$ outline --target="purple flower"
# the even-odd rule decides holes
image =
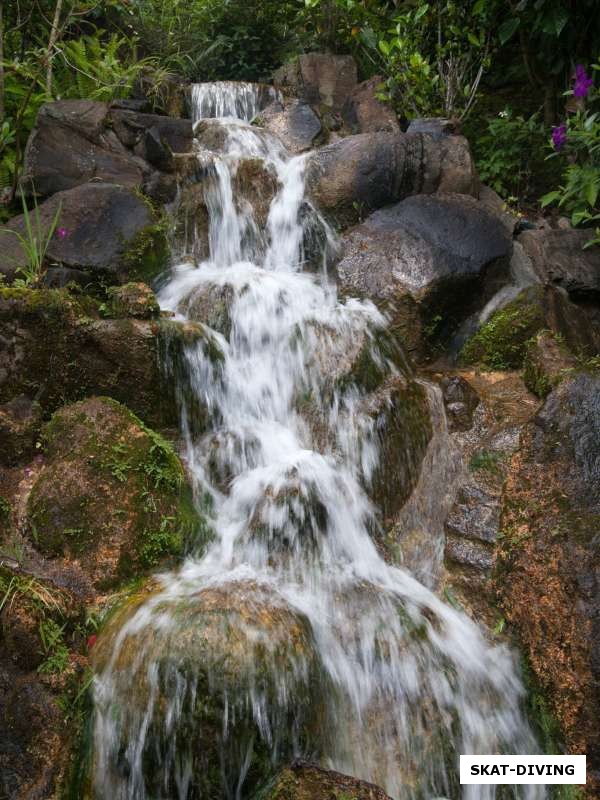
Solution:
[[[561,125],[553,127],[551,136],[552,138],[552,143],[556,152],[560,151],[565,144],[567,140],[567,128],[565,123],[562,123]]]
[[[69,233],[66,228],[61,227],[56,230],[56,234],[59,239],[64,239],[68,237]]]
[[[576,98],[585,98],[588,94],[593,85],[593,79],[587,75],[586,71],[583,65],[577,65],[575,69],[575,77],[573,93]]]

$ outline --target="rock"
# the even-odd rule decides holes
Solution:
[[[280,139],[287,150],[293,154],[297,154],[310,149],[315,146],[315,140],[320,136],[322,129],[320,120],[309,104],[294,99],[282,102],[274,102],[261,111],[254,123],[274,134]]]
[[[566,377],[576,368],[577,361],[562,341],[557,340],[554,334],[548,331],[542,331],[527,343],[524,362],[524,379],[527,386],[534,394],[543,399]]]
[[[94,647],[96,672],[102,674],[117,646],[111,673],[117,695],[123,698],[124,725],[118,729],[126,733],[129,723],[137,726],[137,745],[149,757],[143,759],[145,784],[151,794],[177,795],[176,783],[181,765],[185,765],[191,797],[225,797],[241,789],[244,796],[254,796],[265,789],[278,769],[293,758],[296,748],[316,752],[329,730],[325,712],[327,684],[307,620],[265,587],[250,582],[238,581],[200,589],[180,597],[170,598],[155,591],[148,625],[137,626],[119,645],[116,641],[126,621],[131,620],[144,597],[135,598],[111,620]],[[108,747],[106,767],[120,764],[120,775],[138,774],[122,742],[114,741]],[[190,702],[179,704],[172,688],[175,679]],[[156,688],[149,686],[147,669],[156,664]],[[149,709],[143,729],[135,721],[140,710]],[[223,726],[223,713],[228,713],[236,725]],[[148,705],[150,692],[156,692],[157,702]],[[155,625],[156,614],[170,624]],[[99,714],[111,715],[111,708],[100,707]],[[166,719],[170,717],[168,737],[164,735]]]
[[[551,284],[566,290],[573,299],[597,302],[600,298],[600,248],[595,247],[583,249],[590,238],[589,231],[578,229],[547,229],[540,230],[527,230],[520,235],[518,240],[533,263],[534,268],[542,283]]]
[[[150,154],[157,144],[171,152],[179,154],[192,152],[193,146],[193,126],[190,119],[179,119],[160,115],[139,113],[132,111],[113,109],[110,113],[110,121],[119,140],[125,147],[132,149],[139,144],[143,145],[144,157],[154,164],[153,158],[148,158],[148,143],[146,138],[149,133],[154,141],[150,144]]]
[[[230,308],[235,296],[235,291],[232,285],[226,284],[202,283],[197,287],[185,298],[181,302],[178,307],[178,312],[185,315],[194,322],[201,323],[229,338],[231,331],[231,324]]]
[[[106,394],[125,403],[148,423],[162,427],[177,424],[178,416],[171,379],[166,376],[161,366],[164,351],[168,349],[176,357],[186,333],[180,324],[166,321],[155,322],[135,319],[98,319],[96,305],[76,299],[64,290],[0,289],[0,404],[9,403],[21,394],[36,398],[46,417],[62,404],[92,394]]]
[[[76,560],[97,588],[106,589],[182,554],[184,544],[197,534],[199,525],[185,481],[183,468],[171,446],[157,434],[145,427],[137,417],[116,401],[108,398],[91,398],[58,410],[44,430],[45,452],[44,467],[32,489],[27,502],[27,520],[28,528],[40,552],[48,557]]]
[[[397,201],[409,195],[439,191],[470,194],[474,192],[476,176],[467,141],[461,137],[447,137],[439,142],[422,135],[411,136],[382,132],[350,136],[314,151],[308,158],[306,172],[307,190],[317,205],[343,227],[362,218],[373,210]]]
[[[410,121],[407,130],[407,134],[425,134],[437,138],[450,135],[460,135],[460,125],[456,121],[437,117],[430,117],[428,118],[417,118]]]
[[[395,377],[386,382],[380,389],[365,398],[363,410],[372,418],[379,448],[379,462],[367,487],[368,494],[380,512],[383,528],[387,530],[393,523],[394,517],[407,500],[419,477],[421,466],[432,432],[427,396],[423,386],[415,381],[400,377]]]
[[[56,194],[39,206],[41,229],[47,232],[59,210],[57,227],[49,243],[46,254],[46,261],[58,264],[65,268],[80,270],[95,281],[122,282],[138,279],[152,280],[166,266],[168,255],[164,225],[159,220],[149,203],[132,190],[118,185],[91,182]],[[10,220],[0,234],[0,246],[4,256],[0,270],[9,279],[13,278],[18,267],[27,263],[27,256],[17,237],[10,230],[24,235],[26,222],[23,215]],[[35,214],[32,221],[35,226]]]
[[[546,752],[556,752],[587,753],[588,789],[593,796],[597,793],[600,764],[600,732],[597,723],[600,713],[600,700],[597,690],[600,680],[600,637],[598,627],[600,616],[600,553],[597,545],[600,508],[600,375],[582,372],[564,381],[550,394],[541,410],[522,434],[520,451],[513,458],[505,491],[502,521],[503,536],[499,553],[496,585],[503,613],[519,638],[534,676],[546,715],[542,745]],[[558,721],[562,737],[553,737],[552,718]]]
[[[448,427],[451,432],[469,430],[473,424],[473,414],[480,401],[479,397],[469,382],[459,375],[443,376],[440,381],[447,418]]]
[[[537,286],[527,287],[512,301],[494,313],[473,337],[467,341],[460,354],[462,364],[480,363],[492,369],[510,369],[522,367],[529,341],[542,330],[548,329],[563,337],[568,347],[575,353],[590,356],[600,351],[600,329],[591,323],[584,310],[569,301],[565,293],[551,286]]]
[[[35,451],[35,446],[38,432],[41,425],[42,414],[40,405],[25,395],[20,395],[0,406],[0,463],[7,465],[17,463],[31,456]]]
[[[122,286],[108,288],[108,293],[111,309],[115,316],[120,317],[125,316],[140,319],[150,319],[158,317],[160,313],[160,307],[152,290],[146,283],[129,283]]]
[[[274,85],[293,94],[313,106],[323,105],[340,111],[357,84],[357,66],[352,56],[317,53],[300,54],[295,60],[283,66],[274,74]]]
[[[141,186],[148,167],[143,160],[130,153],[110,127],[108,104],[85,100],[65,100],[44,104],[40,109],[35,126],[27,144],[21,185],[26,192],[45,196],[73,188],[92,180],[99,180],[134,188]]]
[[[389,104],[383,102],[377,98],[378,87],[383,81],[383,77],[375,76],[357,85],[348,97],[342,109],[342,116],[345,126],[351,134],[381,132],[400,133],[400,127],[396,115]]]
[[[479,192],[479,202],[492,213],[495,214],[506,228],[509,235],[513,235],[519,222],[519,218],[509,210],[506,203],[494,190],[487,186],[481,185]]]
[[[265,795],[265,800],[331,800],[331,798],[352,798],[352,800],[391,800],[383,790],[373,784],[330,770],[306,762],[296,761],[278,775],[273,788]]]
[[[475,200],[466,195],[420,195],[374,213],[363,223],[347,232],[343,239],[343,256],[336,269],[342,294],[369,298],[388,314],[390,327],[404,348],[419,358],[426,353],[428,339],[446,339],[460,322],[493,295],[507,275],[512,243],[502,224]]]

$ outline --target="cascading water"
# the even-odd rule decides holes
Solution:
[[[182,423],[188,464],[201,498],[210,498],[216,536],[202,557],[189,556],[179,571],[157,577],[154,588],[115,618],[99,647],[95,685],[94,794],[103,800],[169,798],[253,797],[280,763],[299,755],[379,785],[397,800],[462,796],[468,800],[496,798],[495,786],[457,787],[458,753],[535,753],[536,744],[520,709],[523,691],[508,650],[490,645],[473,621],[445,604],[406,571],[385,564],[369,535],[378,525],[366,490],[379,464],[378,437],[359,383],[339,379],[348,353],[367,341],[374,364],[393,381],[410,381],[400,360],[377,346],[386,321],[370,302],[339,300],[324,271],[307,271],[307,243],[320,228],[323,260],[333,239],[304,194],[303,157],[289,158],[278,141],[239,121],[220,121],[226,130],[225,144],[206,183],[211,258],[201,264],[180,264],[160,293],[161,307],[192,323],[198,302],[224,303],[219,326],[188,342],[182,365],[190,391],[182,392]],[[246,206],[237,204],[233,188],[241,159],[258,156],[277,177],[279,189],[270,206],[265,236]],[[515,787],[514,796],[534,800],[545,797],[543,786]],[[214,109],[230,112],[233,105],[213,85]],[[208,423],[193,425],[194,404],[205,407]]]

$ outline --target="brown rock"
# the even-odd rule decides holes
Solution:
[[[351,134],[381,132],[400,133],[400,127],[396,115],[389,104],[386,104],[377,98],[378,87],[384,79],[379,76],[375,76],[355,87],[344,104],[342,111],[342,115],[345,125]]]
[[[529,389],[540,398],[545,398],[550,392],[554,388],[574,370],[577,363],[575,358],[569,351],[563,342],[559,341],[551,331],[541,331],[534,339],[529,342],[526,349],[524,365],[524,380]]]
[[[276,781],[274,786],[266,796],[265,800],[329,800],[333,798],[352,798],[352,800],[391,800],[383,790],[373,784],[330,770],[324,769],[316,765],[300,761],[296,761],[289,767],[281,772]]]
[[[301,54],[296,60],[286,65],[274,74],[274,86],[290,91],[299,98],[312,105],[323,105],[340,111],[357,83],[357,66],[352,56],[348,56],[318,53]]]

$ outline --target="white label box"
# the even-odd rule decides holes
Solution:
[[[580,755],[476,755],[460,755],[460,784],[586,784],[586,755]]]

